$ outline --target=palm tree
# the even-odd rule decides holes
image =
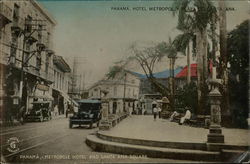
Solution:
[[[194,39],[195,35],[193,33],[186,31],[184,33],[177,35],[177,36],[173,42],[177,50],[178,51],[183,53],[186,57],[187,55],[187,69],[188,67],[187,76],[187,83],[190,84],[191,80],[191,74],[190,57],[190,41],[191,43]]]
[[[207,29],[208,25],[212,23],[214,14],[216,13],[216,9],[209,0],[176,0],[173,5],[174,7],[178,9],[178,23],[177,28],[183,31],[188,31],[195,34],[196,36],[196,48],[197,60],[198,68],[197,66],[198,86],[198,110],[199,114],[204,114],[205,106],[205,100],[206,91],[205,93],[206,83],[206,78],[208,77],[208,73],[207,52]]]
[[[227,55],[227,40],[226,21],[226,16],[225,1],[223,0],[219,0],[219,23],[220,39],[219,37],[220,43],[220,54],[221,58],[220,69],[220,73],[222,76],[222,87],[223,85],[222,92],[222,96],[223,98],[222,105],[223,117],[222,120],[228,119],[223,116],[228,116],[227,117],[230,115],[229,104],[229,100],[228,85],[228,81],[227,64],[227,60],[228,62]],[[223,121],[222,124],[224,124],[225,125]]]

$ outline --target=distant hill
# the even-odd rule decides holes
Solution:
[[[166,69],[168,70],[161,71],[163,72],[159,72],[152,74],[155,76],[153,77],[160,78],[166,78],[170,76],[170,70]],[[134,74],[141,78],[146,78],[146,75],[145,74],[141,74],[136,72],[133,72]],[[175,69],[174,73],[175,77],[183,68],[181,67],[179,67]]]

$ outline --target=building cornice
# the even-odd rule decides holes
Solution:
[[[50,13],[39,3],[35,0],[27,0],[29,1],[44,15],[54,26],[58,23],[56,21]]]

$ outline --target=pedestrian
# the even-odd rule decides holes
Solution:
[[[170,119],[170,122],[174,121],[175,117],[179,116],[180,114],[176,111],[174,111],[170,117],[169,121]]]
[[[179,124],[182,125],[186,120],[190,120],[191,118],[191,112],[190,111],[186,106],[185,110],[186,108],[186,112],[184,116],[182,117],[181,118]]]
[[[154,106],[153,109],[154,121],[156,120],[158,110],[156,106]]]
[[[160,106],[158,106],[158,112],[159,118],[161,118],[161,114],[162,108],[161,110]]]
[[[131,118],[133,110],[132,106],[129,106],[129,115]]]
[[[55,105],[54,108],[54,116],[57,116],[59,111],[58,106],[59,105]]]

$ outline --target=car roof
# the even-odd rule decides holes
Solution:
[[[76,101],[79,103],[101,103],[101,101],[97,100],[83,99],[79,100]]]
[[[39,104],[44,103],[42,104],[46,103],[50,103],[50,101],[35,101],[31,103],[34,104]]]

